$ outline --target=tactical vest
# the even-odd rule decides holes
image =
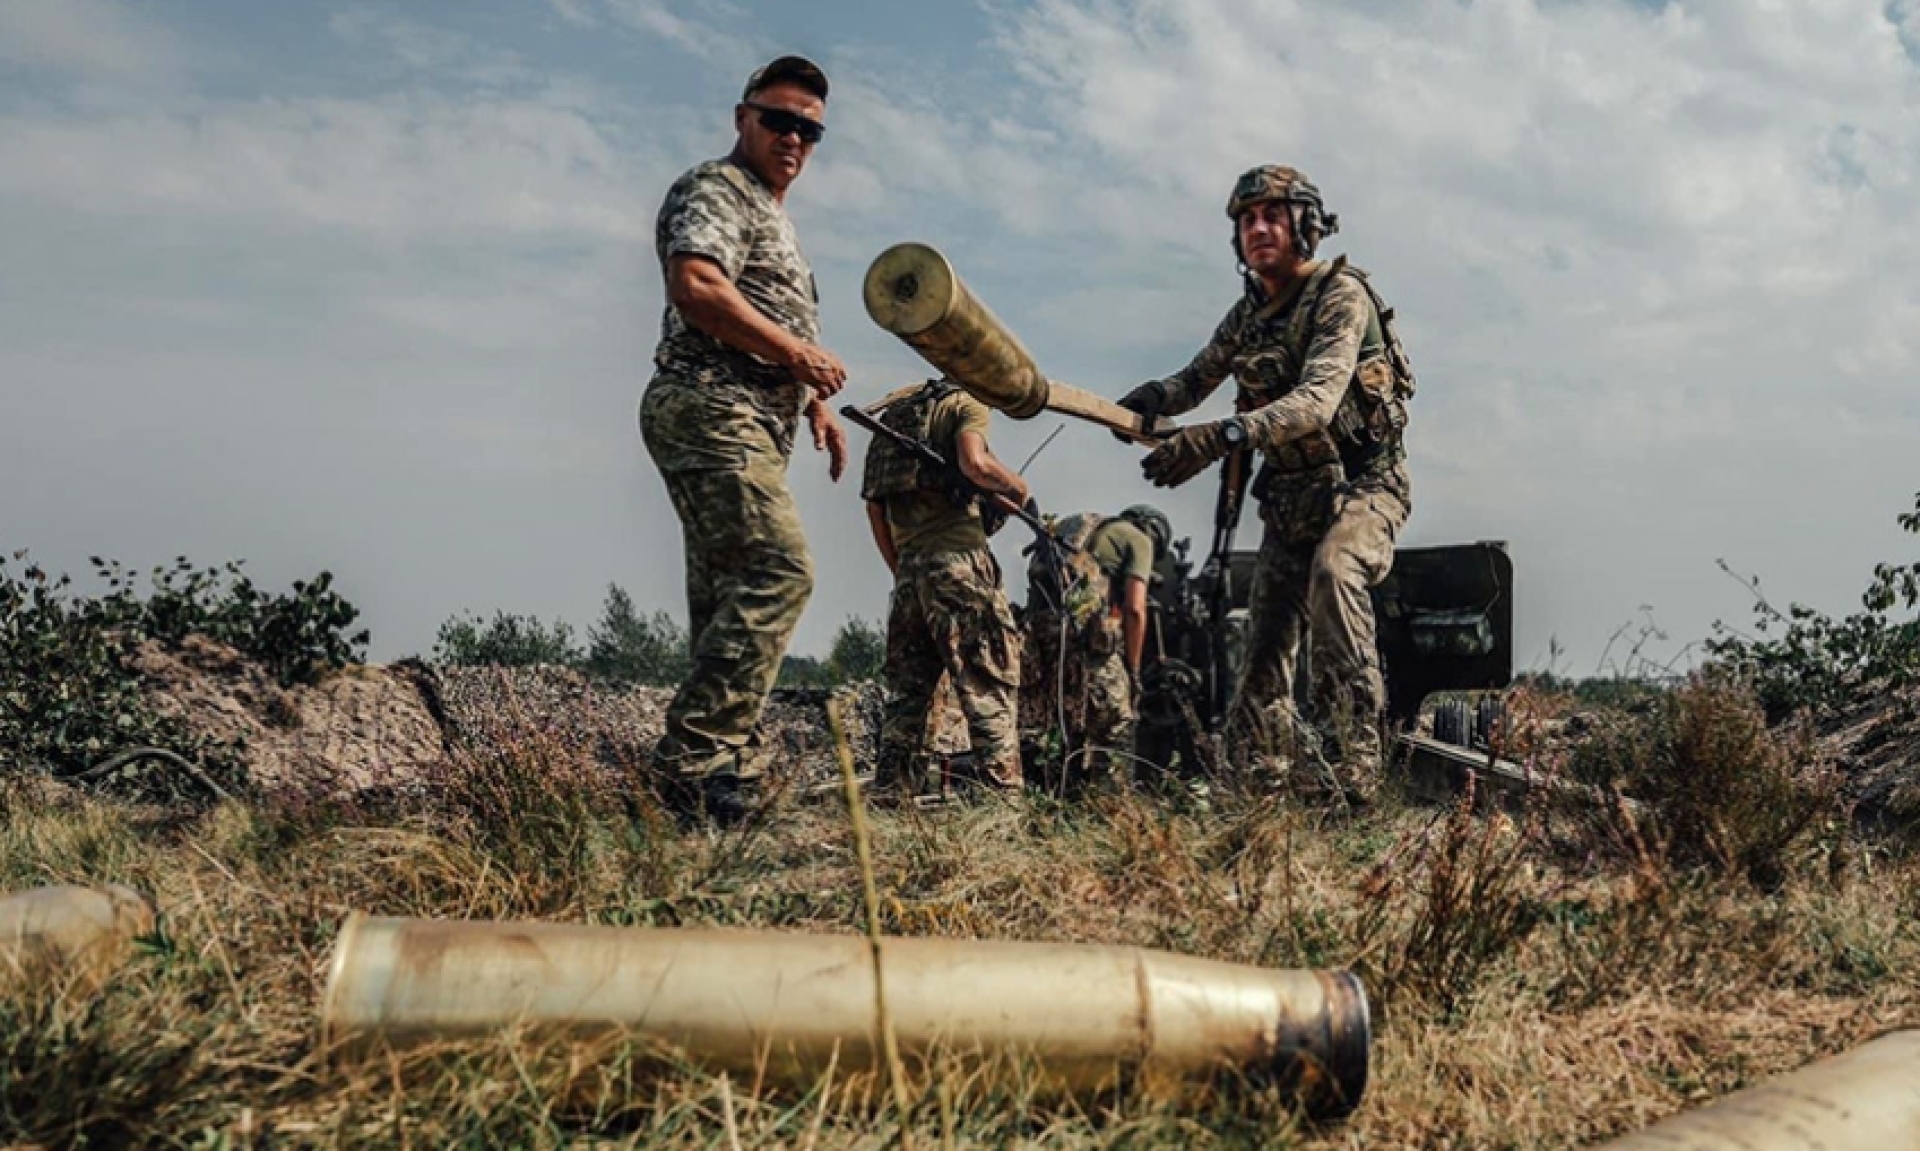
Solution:
[[[1292,362],[1303,365],[1315,320],[1326,289],[1336,275],[1347,275],[1361,286],[1369,300],[1370,314],[1354,372],[1326,434],[1299,439],[1273,453],[1275,465],[1283,472],[1317,469],[1338,460],[1350,479],[1385,455],[1398,455],[1407,418],[1407,402],[1414,393],[1416,379],[1394,323],[1395,314],[1374,289],[1365,271],[1348,264],[1344,255],[1317,267],[1310,275],[1282,331],[1281,340],[1294,353]],[[1262,396],[1263,403],[1284,393]]]
[[[885,436],[876,436],[870,445],[864,464],[861,494],[864,500],[879,501],[915,492],[932,492],[955,499],[956,504],[971,502],[971,496],[962,498],[951,477],[911,454]],[[938,380],[901,389],[880,400],[871,410],[881,424],[911,439],[928,442],[934,411],[940,401],[960,390],[954,385]],[[940,455],[952,462],[952,444],[929,444]]]

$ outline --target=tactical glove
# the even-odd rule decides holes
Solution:
[[[1157,487],[1176,487],[1192,479],[1207,467],[1227,454],[1231,446],[1225,433],[1225,420],[1184,427],[1163,441],[1142,460],[1142,472]]]
[[[1169,399],[1164,380],[1153,380],[1140,385],[1117,401],[1118,405],[1151,420],[1163,414]]]
[[[1154,421],[1163,414],[1169,400],[1164,380],[1153,380],[1138,386],[1117,401],[1117,405],[1141,416],[1144,424],[1150,427]],[[1132,442],[1127,436],[1115,430],[1114,437],[1124,442]]]
[[[982,529],[987,536],[991,537],[997,534],[1005,524],[1009,516],[1004,504],[994,499],[980,499],[978,507],[978,511]]]

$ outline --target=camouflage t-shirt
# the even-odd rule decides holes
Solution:
[[[929,555],[986,548],[988,541],[975,503],[958,504],[944,491],[917,490],[886,500],[887,521],[898,553]],[[929,418],[928,443],[947,460],[957,464],[957,444],[962,433],[973,432],[985,437],[990,423],[990,410],[964,391],[955,390],[936,402]]]
[[[656,220],[656,250],[664,272],[675,255],[706,257],[718,265],[749,303],[795,337],[817,343],[819,332],[816,286],[790,218],[768,188],[746,169],[725,158],[704,162],[682,175],[669,189]],[[715,391],[717,398],[743,401],[767,422],[782,450],[789,450],[807,390],[785,369],[725,343],[689,324],[670,302],[666,306],[655,356],[655,383],[690,384]]]

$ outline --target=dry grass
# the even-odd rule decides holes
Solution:
[[[1742,870],[1569,851],[1533,819],[1386,806],[1350,821],[1271,802],[1232,804],[1205,816],[1128,795],[1082,804],[878,813],[872,831],[882,917],[888,932],[1140,944],[1260,964],[1358,967],[1377,1006],[1374,1086],[1356,1117],[1342,1126],[1302,1131],[1277,1099],[1235,1097],[1183,1115],[1131,1097],[1083,1107],[1035,1102],[1014,1081],[916,1080],[907,1117],[916,1145],[954,1147],[1574,1147],[1920,1018],[1920,861],[1883,847],[1850,851],[1844,868],[1795,857],[1761,889]],[[882,1085],[840,1079],[788,1098],[682,1069],[645,1072],[641,1050],[504,1036],[351,1065],[329,1058],[314,1027],[326,953],[344,913],[551,919],[627,924],[738,924],[851,933],[861,926],[860,880],[839,802],[786,800],[768,821],[740,833],[681,835],[591,767],[586,749],[531,739],[470,754],[425,794],[366,805],[224,806],[185,821],[24,781],[0,782],[0,890],[53,882],[124,882],[155,894],[165,926],[105,994],[0,994],[0,1145],[218,1147],[612,1147],[877,1148],[897,1141],[900,1114]]]

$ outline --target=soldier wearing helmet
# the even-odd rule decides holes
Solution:
[[[1160,510],[1144,504],[1127,507],[1115,517],[1083,512],[1057,521],[1054,535],[1073,551],[1063,587],[1045,558],[1036,555],[1029,569],[1029,594],[1023,619],[1027,656],[1022,683],[1021,724],[1031,733],[1065,724],[1063,736],[1068,762],[1060,782],[1067,791],[1078,791],[1102,773],[1114,773],[1132,761],[1139,672],[1148,630],[1148,592],[1156,563],[1166,554],[1171,538],[1171,524]]]
[[[1144,459],[1143,472],[1157,487],[1183,484],[1242,445],[1263,458],[1255,488],[1265,528],[1252,589],[1246,662],[1228,716],[1229,756],[1245,768],[1261,759],[1285,773],[1303,732],[1293,708],[1295,674],[1304,640],[1311,639],[1315,718],[1341,752],[1334,778],[1347,799],[1370,799],[1377,782],[1384,694],[1369,591],[1391,567],[1394,542],[1412,507],[1402,435],[1414,380],[1387,309],[1357,267],[1315,258],[1319,244],[1339,229],[1316,187],[1297,169],[1268,164],[1248,171],[1236,183],[1226,205],[1245,291],[1192,362],[1174,375],[1142,384],[1118,402],[1149,417],[1185,413],[1201,404],[1229,374],[1237,381],[1236,415],[1183,428]]]

